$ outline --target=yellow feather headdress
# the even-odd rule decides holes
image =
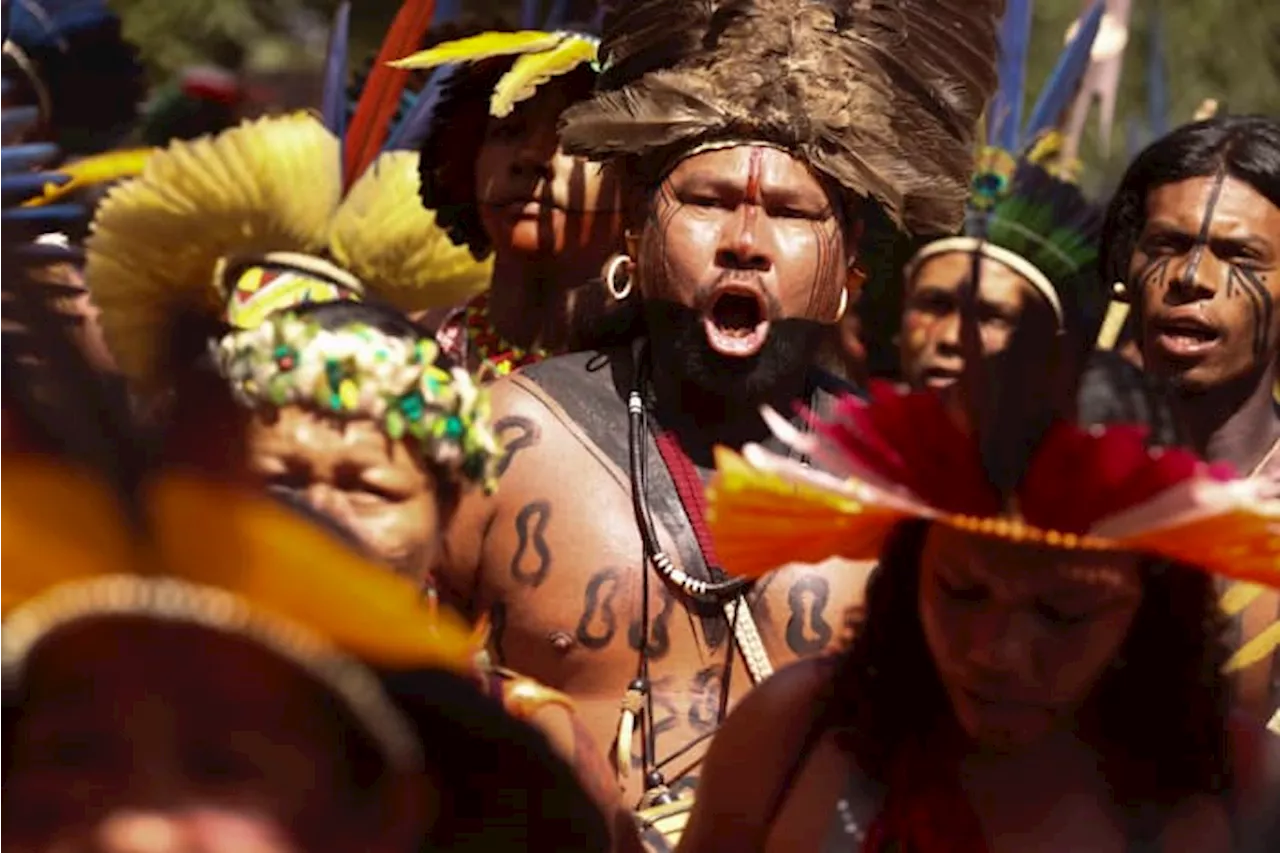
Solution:
[[[598,71],[598,39],[588,35],[564,31],[519,31],[515,32],[488,32],[476,36],[443,43],[391,63],[392,67],[405,70],[424,70],[451,63],[472,63],[499,57],[516,56],[512,66],[495,85],[490,102],[490,114],[500,118],[510,114],[517,104],[532,97],[540,86],[554,78],[569,73],[587,62]]]
[[[139,176],[114,188],[98,209],[87,244],[86,279],[100,311],[104,333],[122,371],[144,390],[159,386],[159,349],[166,322],[180,306],[214,316],[224,313],[241,280],[223,281],[230,262],[271,256],[271,266],[292,269],[304,284],[252,294],[259,309],[231,319],[238,325],[299,301],[372,295],[408,311],[459,303],[487,286],[492,267],[454,245],[419,201],[417,154],[400,151],[381,154],[344,194],[341,143],[315,116],[302,113],[247,122],[215,136],[175,143],[151,155]],[[298,262],[297,255],[311,256],[313,262]]]

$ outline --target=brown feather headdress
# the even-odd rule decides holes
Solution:
[[[569,108],[562,120],[562,140],[569,151],[598,159],[632,155],[661,162],[706,141],[735,140],[769,142],[786,148],[854,194],[874,199],[898,226],[914,233],[953,233],[961,223],[973,164],[975,125],[996,85],[997,26],[1004,0],[614,0],[608,4],[600,53],[604,66],[595,98]]]

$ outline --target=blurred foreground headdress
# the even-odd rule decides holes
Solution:
[[[407,311],[456,304],[487,286],[490,269],[453,245],[419,201],[416,153],[383,150],[407,74],[386,65],[418,44],[432,16],[432,0],[408,0],[397,15],[350,123],[346,128],[345,63],[349,3],[339,9],[327,69],[323,119],[303,113],[248,122],[212,137],[174,144],[154,154],[139,177],[115,188],[99,208],[88,244],[87,276],[108,342],[122,371],[143,389],[152,390],[163,384],[157,370],[163,322],[181,308],[220,318],[239,328],[252,328],[273,311],[307,302],[374,297]]]
[[[875,201],[898,227],[916,233],[951,233],[960,225],[973,159],[975,125],[996,84],[996,24],[1003,0],[623,0],[608,3],[600,52],[602,68],[596,97],[565,112],[561,137],[568,151],[600,159],[631,155],[647,165],[641,174],[654,181],[681,156],[704,144],[767,143],[788,150],[852,194]]]

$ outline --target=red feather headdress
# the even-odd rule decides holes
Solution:
[[[1256,483],[1234,478],[1228,469],[1204,463],[1184,449],[1147,449],[1144,430],[1133,426],[1083,429],[1058,419],[1042,437],[1018,485],[1006,499],[988,480],[977,438],[956,424],[941,397],[933,393],[904,393],[886,384],[872,384],[870,403],[846,397],[830,421],[813,423],[813,432],[802,433],[772,412],[766,417],[778,438],[809,456],[823,472],[749,444],[740,455],[722,448],[717,451],[718,472],[709,490],[711,530],[726,570],[755,577],[792,562],[818,562],[834,555],[857,560],[875,559],[891,529],[900,522],[918,517],[982,535],[1060,548],[1150,553],[1232,578],[1280,586],[1280,501],[1265,499]]]

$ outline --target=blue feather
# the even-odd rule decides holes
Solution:
[[[1088,66],[1093,44],[1099,30],[1105,8],[1104,0],[1096,0],[1083,20],[1075,36],[1062,52],[1032,111],[1019,145],[1019,150],[1032,143],[1041,133],[1057,126],[1059,119],[1073,97]]]
[[[433,22],[436,25],[453,22],[461,16],[462,10],[462,0],[437,0]]]
[[[431,76],[406,112],[403,118],[389,136],[385,149],[389,151],[402,150],[418,150],[426,137],[434,116],[435,109],[440,97],[441,89],[456,70],[456,64],[448,64],[435,69]]]
[[[347,1],[340,4],[335,13],[324,70],[322,104],[322,116],[324,124],[339,140],[344,136],[347,117],[347,101],[346,84],[351,3]]]
[[[1149,130],[1159,139],[1169,132],[1169,116],[1167,74],[1165,55],[1164,24],[1161,4],[1157,3],[1151,11],[1151,25],[1148,59],[1147,81]]]
[[[540,0],[522,0],[521,7],[521,28],[527,30],[534,30],[538,25],[538,21],[541,4]]]
[[[566,23],[570,9],[570,5],[569,0],[553,0],[551,9],[547,16],[543,29],[549,31],[554,31],[562,28]]]
[[[1001,25],[999,40],[1000,49],[998,64],[999,87],[988,109],[988,144],[1012,152],[1017,150],[1025,91],[1026,63],[1031,29],[1033,0],[1010,0]]]
[[[8,5],[8,31],[5,36],[25,48],[49,47],[54,48],[63,48],[67,35],[81,29],[89,29],[118,18],[104,0],[13,0]]]

